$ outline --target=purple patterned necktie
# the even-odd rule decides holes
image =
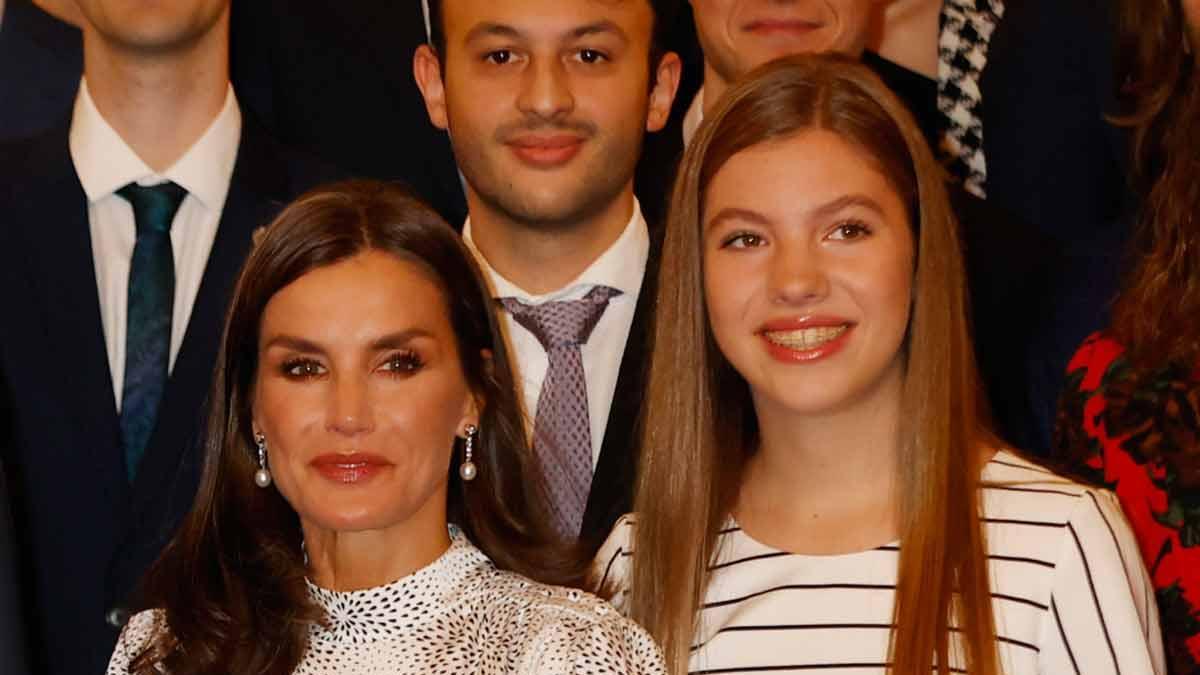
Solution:
[[[547,302],[539,305],[529,305],[512,298],[500,298],[499,302],[515,319],[538,339],[547,353],[548,367],[538,398],[534,427],[534,448],[549,486],[554,527],[561,536],[572,539],[578,536],[591,486],[593,470],[588,399],[581,350],[612,298],[621,294],[620,290],[597,285],[580,300]]]

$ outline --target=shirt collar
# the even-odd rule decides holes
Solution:
[[[200,138],[169,168],[161,174],[154,172],[129,146],[104,118],[96,107],[84,79],[76,98],[69,137],[70,155],[89,202],[97,202],[133,181],[147,186],[168,180],[180,185],[209,209],[220,209],[224,202],[236,160],[241,133],[242,117],[231,85],[228,89],[223,108]]]
[[[702,86],[695,95],[688,109],[684,119],[682,127],[684,146],[688,146],[698,130],[704,119],[704,90]]]
[[[621,291],[625,296],[634,297],[640,292],[648,258],[650,245],[648,228],[639,204],[635,197],[633,213],[625,229],[615,242],[575,279],[558,290],[540,295],[531,295],[494,270],[474,244],[471,235],[471,224],[469,216],[463,228],[463,239],[491,284],[493,297],[513,297],[529,304],[537,304],[562,299],[581,289],[589,289],[598,285],[608,286]]]

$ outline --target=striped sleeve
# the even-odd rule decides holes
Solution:
[[[1067,522],[1053,576],[1049,606],[1041,631],[1040,672],[1085,675],[1164,675],[1165,664],[1153,590],[1133,535],[1113,495],[1109,492],[1087,490]]]
[[[606,599],[623,614],[628,614],[627,598],[632,559],[632,547],[635,523],[634,514],[626,514],[617,521],[604,544],[600,548],[594,559],[591,574],[590,591]]]

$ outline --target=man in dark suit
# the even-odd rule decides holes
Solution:
[[[404,182],[457,227],[466,215],[466,205],[448,139],[431,125],[412,77],[411,61],[414,50],[426,40],[420,0],[255,0],[234,3],[232,25],[232,79],[246,107],[281,141],[354,175]]]
[[[655,50],[655,36],[667,4],[649,0],[605,4],[590,0],[431,1],[432,45],[418,49],[413,68],[434,125],[448,130],[465,179],[469,216],[463,235],[489,278],[512,345],[532,426],[534,446],[548,478],[554,503],[554,524],[562,536],[598,545],[618,516],[629,510],[634,479],[636,437],[661,228],[644,220],[633,192],[633,173],[644,133],[665,125],[679,77],[679,57]]]
[[[229,0],[179,0],[151,5],[127,0],[79,0],[84,15],[85,71],[73,109],[63,111],[64,123],[39,136],[0,149],[0,285],[6,289],[9,317],[0,329],[0,400],[11,403],[0,412],[0,447],[12,481],[19,547],[37,672],[67,674],[103,672],[121,627],[138,604],[137,584],[191,506],[200,473],[199,435],[227,303],[254,229],[266,223],[283,203],[320,176],[243,118],[227,76]]]
[[[27,668],[26,644],[24,640],[25,627],[21,610],[19,588],[17,582],[17,550],[12,531],[11,513],[9,506],[10,497],[6,478],[2,466],[0,466],[0,663],[5,664],[5,674],[10,675],[25,675],[29,672]]]
[[[61,121],[76,93],[82,68],[82,42],[80,31],[65,19],[78,14],[73,0],[40,1],[45,9],[27,0],[0,0],[0,103],[0,142],[26,137],[47,129]]]

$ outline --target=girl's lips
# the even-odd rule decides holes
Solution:
[[[852,334],[855,324],[847,322],[838,324],[809,325],[787,329],[759,331],[758,335],[762,338],[768,354],[777,361],[790,364],[814,362],[834,355],[844,347]]]

